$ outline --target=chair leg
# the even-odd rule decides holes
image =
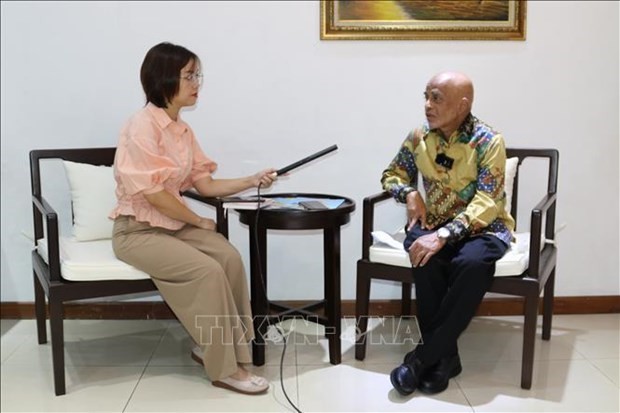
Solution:
[[[362,268],[362,265],[358,261],[357,272],[356,312],[356,333],[357,335],[355,347],[355,358],[358,360],[364,360],[366,353],[367,338],[366,334],[368,326],[370,287],[371,281],[370,276],[365,273]]]
[[[401,314],[404,318],[412,315],[412,308],[411,304],[412,302],[411,295],[412,283],[402,283],[402,295],[401,310]]]
[[[64,349],[64,341],[63,320],[64,314],[62,301],[50,298],[49,306],[50,310],[51,340],[52,342],[52,354],[54,379],[55,395],[63,395],[66,393],[65,382]]]
[[[45,344],[47,341],[46,324],[46,309],[45,294],[42,286],[36,274],[33,271],[34,281],[35,309],[38,343],[41,344]]]
[[[523,345],[522,364],[521,387],[524,389],[530,389],[532,384],[533,368],[535,345],[535,339],[537,322],[538,304],[538,297],[535,292],[533,292],[525,297],[524,308],[525,312],[524,317]]]
[[[543,314],[542,337],[543,340],[549,340],[551,332],[554,300],[555,267],[549,276],[544,288],[543,307]]]

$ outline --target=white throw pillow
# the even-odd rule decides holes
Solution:
[[[516,175],[518,164],[519,157],[514,157],[506,159],[505,172],[505,186],[506,202],[505,209],[509,214],[511,210],[513,190],[514,183],[514,179]]]
[[[113,174],[113,167],[99,166],[68,161],[63,161],[70,187],[73,212],[73,236],[80,241],[86,241],[112,238],[113,222],[108,216],[115,206],[117,201],[115,194],[116,183]]]

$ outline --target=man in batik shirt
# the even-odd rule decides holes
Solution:
[[[407,205],[407,237],[404,244],[412,264],[416,292],[417,314],[423,338],[417,347],[406,355],[403,363],[392,371],[390,377],[394,388],[405,396],[418,389],[430,395],[447,389],[450,378],[459,374],[462,370],[456,341],[469,323],[484,295],[491,285],[496,261],[503,256],[510,244],[515,221],[505,210],[504,178],[506,157],[504,139],[501,135],[472,115],[473,85],[468,77],[459,73],[445,72],[434,76],[428,83],[424,94],[427,123],[408,135],[396,156],[383,173],[381,181],[384,189],[390,192],[396,200]],[[417,179],[420,172],[427,201],[420,195]]]

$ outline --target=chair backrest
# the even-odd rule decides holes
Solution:
[[[30,151],[30,164],[31,186],[33,201],[46,202],[42,199],[41,182],[41,166],[40,161],[46,159],[57,159],[79,163],[85,163],[100,166],[113,166],[116,151],[116,147],[100,147],[97,148],[44,149]],[[217,230],[228,239],[228,221],[227,216],[220,199],[204,197],[192,191],[185,191],[183,195],[209,205],[213,206],[216,210],[216,216]],[[42,238],[44,234],[42,215],[38,209],[34,207],[34,230],[35,240]]]
[[[515,157],[519,158],[517,169],[514,180],[513,187],[511,207],[511,214],[516,222],[517,216],[518,197],[519,187],[519,170],[524,160],[529,157],[536,158],[547,158],[549,163],[548,168],[548,173],[547,192],[554,195],[557,191],[558,168],[559,158],[559,152],[555,149],[536,149],[506,148],[506,154],[507,158]],[[555,206],[548,213],[545,227],[546,231],[546,237],[551,240],[555,231]]]
[[[50,149],[32,150],[30,153],[30,169],[32,197],[40,202],[45,202],[42,197],[41,184],[41,160],[48,159],[58,159],[80,163],[86,163],[94,165],[98,165],[109,166],[113,165],[116,149],[113,147],[102,147],[100,148],[82,148],[60,149]],[[35,242],[44,236],[44,230],[42,214],[37,208],[33,208],[34,236]]]
[[[32,195],[41,196],[40,159],[60,159],[68,161],[98,165],[110,166],[113,165],[116,148],[112,147],[103,147],[101,148],[83,148],[61,149],[50,149],[34,150],[30,152],[30,168]]]
[[[512,200],[510,208],[512,215],[516,222],[517,218],[519,191],[519,170],[523,162],[527,158],[544,158],[548,159],[548,171],[547,194],[556,194],[557,190],[559,152],[555,149],[508,148],[506,150],[507,158],[518,157],[517,170],[513,182]],[[384,191],[364,198],[363,205],[362,253],[362,259],[369,260],[369,249],[372,244],[372,237],[371,233],[374,229],[374,209],[376,204],[392,198],[391,193]],[[555,203],[549,209],[546,215],[545,234],[545,238],[550,239],[554,239],[555,227]]]

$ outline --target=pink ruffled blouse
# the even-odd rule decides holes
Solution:
[[[212,174],[218,166],[202,152],[189,125],[180,119],[173,121],[163,109],[149,103],[127,121],[121,131],[114,164],[114,174],[116,182],[116,195],[118,203],[108,217],[114,219],[120,215],[134,216],[138,222],[146,222],[153,226],[176,230],[182,228],[186,223],[165,216],[155,209],[145,198],[143,194],[150,194],[165,190],[185,204],[185,200],[180,196],[180,192],[192,188],[195,181]]]

